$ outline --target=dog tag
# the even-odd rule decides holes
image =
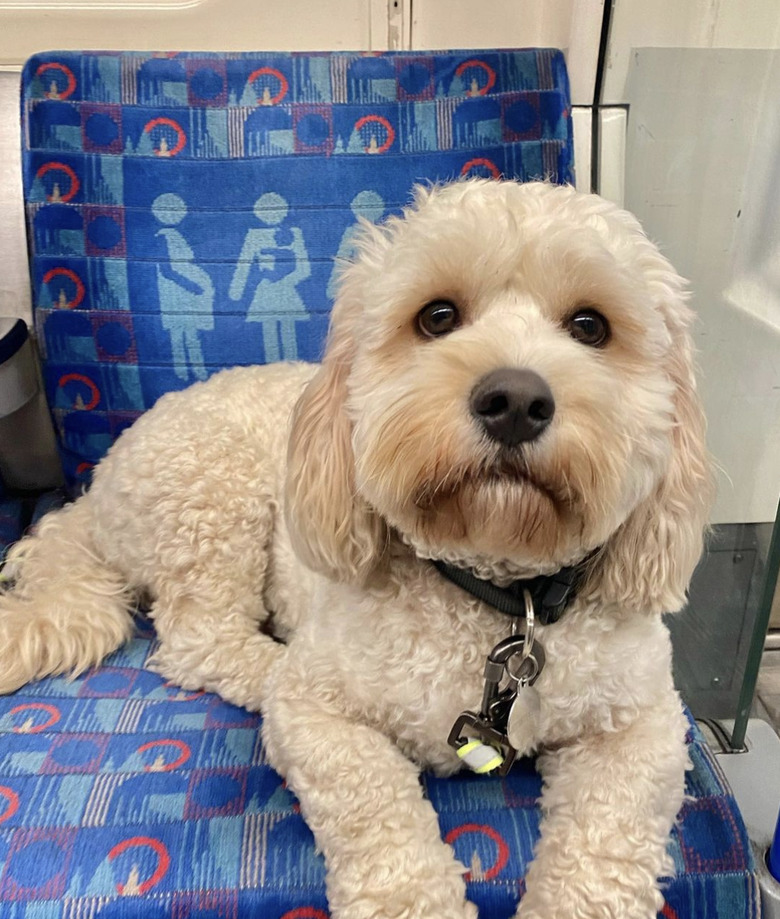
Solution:
[[[529,738],[536,734],[540,704],[538,695],[533,686],[544,667],[545,659],[544,647],[534,638],[535,624],[533,604],[530,593],[525,590],[526,617],[522,634],[517,623],[513,628],[512,634],[498,643],[489,654],[485,664],[482,704],[479,713],[463,711],[452,727],[448,740],[462,762],[474,771],[481,774],[495,771],[504,776],[511,767],[518,749],[526,750],[530,747]],[[510,722],[513,726],[514,740],[510,731]]]
[[[528,752],[533,748],[538,729],[538,720],[541,706],[539,694],[534,685],[542,671],[545,661],[544,650],[540,642],[535,641],[530,651],[517,652],[508,658],[505,664],[506,673],[514,690],[514,698],[511,705],[506,723],[507,738],[514,749],[523,752]]]
[[[522,754],[530,752],[536,745],[536,739],[538,732],[538,724],[541,707],[539,692],[530,684],[524,685],[520,684],[510,710],[507,722],[506,734],[509,742],[513,748]]]

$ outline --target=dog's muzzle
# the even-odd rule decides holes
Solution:
[[[555,402],[549,386],[541,376],[529,369],[500,368],[485,375],[472,390],[469,402],[471,412],[489,438],[511,448],[537,439],[549,425],[555,413]]]

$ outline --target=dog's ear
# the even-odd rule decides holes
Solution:
[[[713,491],[713,478],[705,441],[706,423],[696,388],[691,344],[688,329],[692,316],[681,290],[683,282],[675,274],[667,275],[673,282],[664,286],[666,295],[661,305],[673,341],[668,357],[667,373],[674,386],[674,420],[671,455],[665,476],[653,493],[639,505],[603,548],[596,561],[590,585],[597,599],[616,602],[625,608],[657,613],[678,611],[685,605],[688,583],[701,553]]]
[[[293,414],[287,461],[285,514],[294,549],[308,566],[336,580],[363,583],[376,567],[387,539],[385,523],[356,493],[354,481],[354,458],[352,446],[352,425],[346,413],[347,381],[355,350],[354,327],[360,311],[360,294],[357,290],[360,265],[346,270],[340,285],[341,291],[332,311],[330,328],[323,362],[299,399]],[[355,243],[362,251],[379,239],[378,231],[367,224]]]

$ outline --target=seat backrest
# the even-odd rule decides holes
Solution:
[[[45,385],[69,479],[84,479],[120,432],[163,393],[202,379],[225,366],[288,359],[319,359],[334,289],[334,258],[351,256],[350,233],[358,215],[378,220],[407,204],[413,183],[475,175],[572,181],[572,142],[568,83],[563,55],[554,49],[413,53],[233,53],[229,54],[41,53],[27,62],[23,79],[23,164],[36,326],[43,352]]]

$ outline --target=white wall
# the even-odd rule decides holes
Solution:
[[[26,236],[22,200],[21,147],[19,109],[19,79],[16,73],[0,73],[0,316],[22,317],[31,323],[31,297],[27,259]]]
[[[33,52],[50,49],[109,48],[119,50],[312,50],[412,48],[458,48],[550,46],[567,50],[575,104],[591,104],[603,0],[479,0],[362,0],[282,0],[276,3],[253,0],[0,0],[0,65],[18,66]]]
[[[372,20],[375,7],[384,13],[383,4],[365,0],[282,0],[276,3],[253,0],[0,0],[0,65],[20,64],[33,52],[52,49],[175,50],[252,50],[257,48],[316,50],[381,47],[387,36],[387,22]]]
[[[610,45],[602,103],[619,104],[627,101],[626,91],[632,52],[638,48],[692,48],[771,49],[780,48],[780,9],[777,0],[615,0],[610,33]]]

